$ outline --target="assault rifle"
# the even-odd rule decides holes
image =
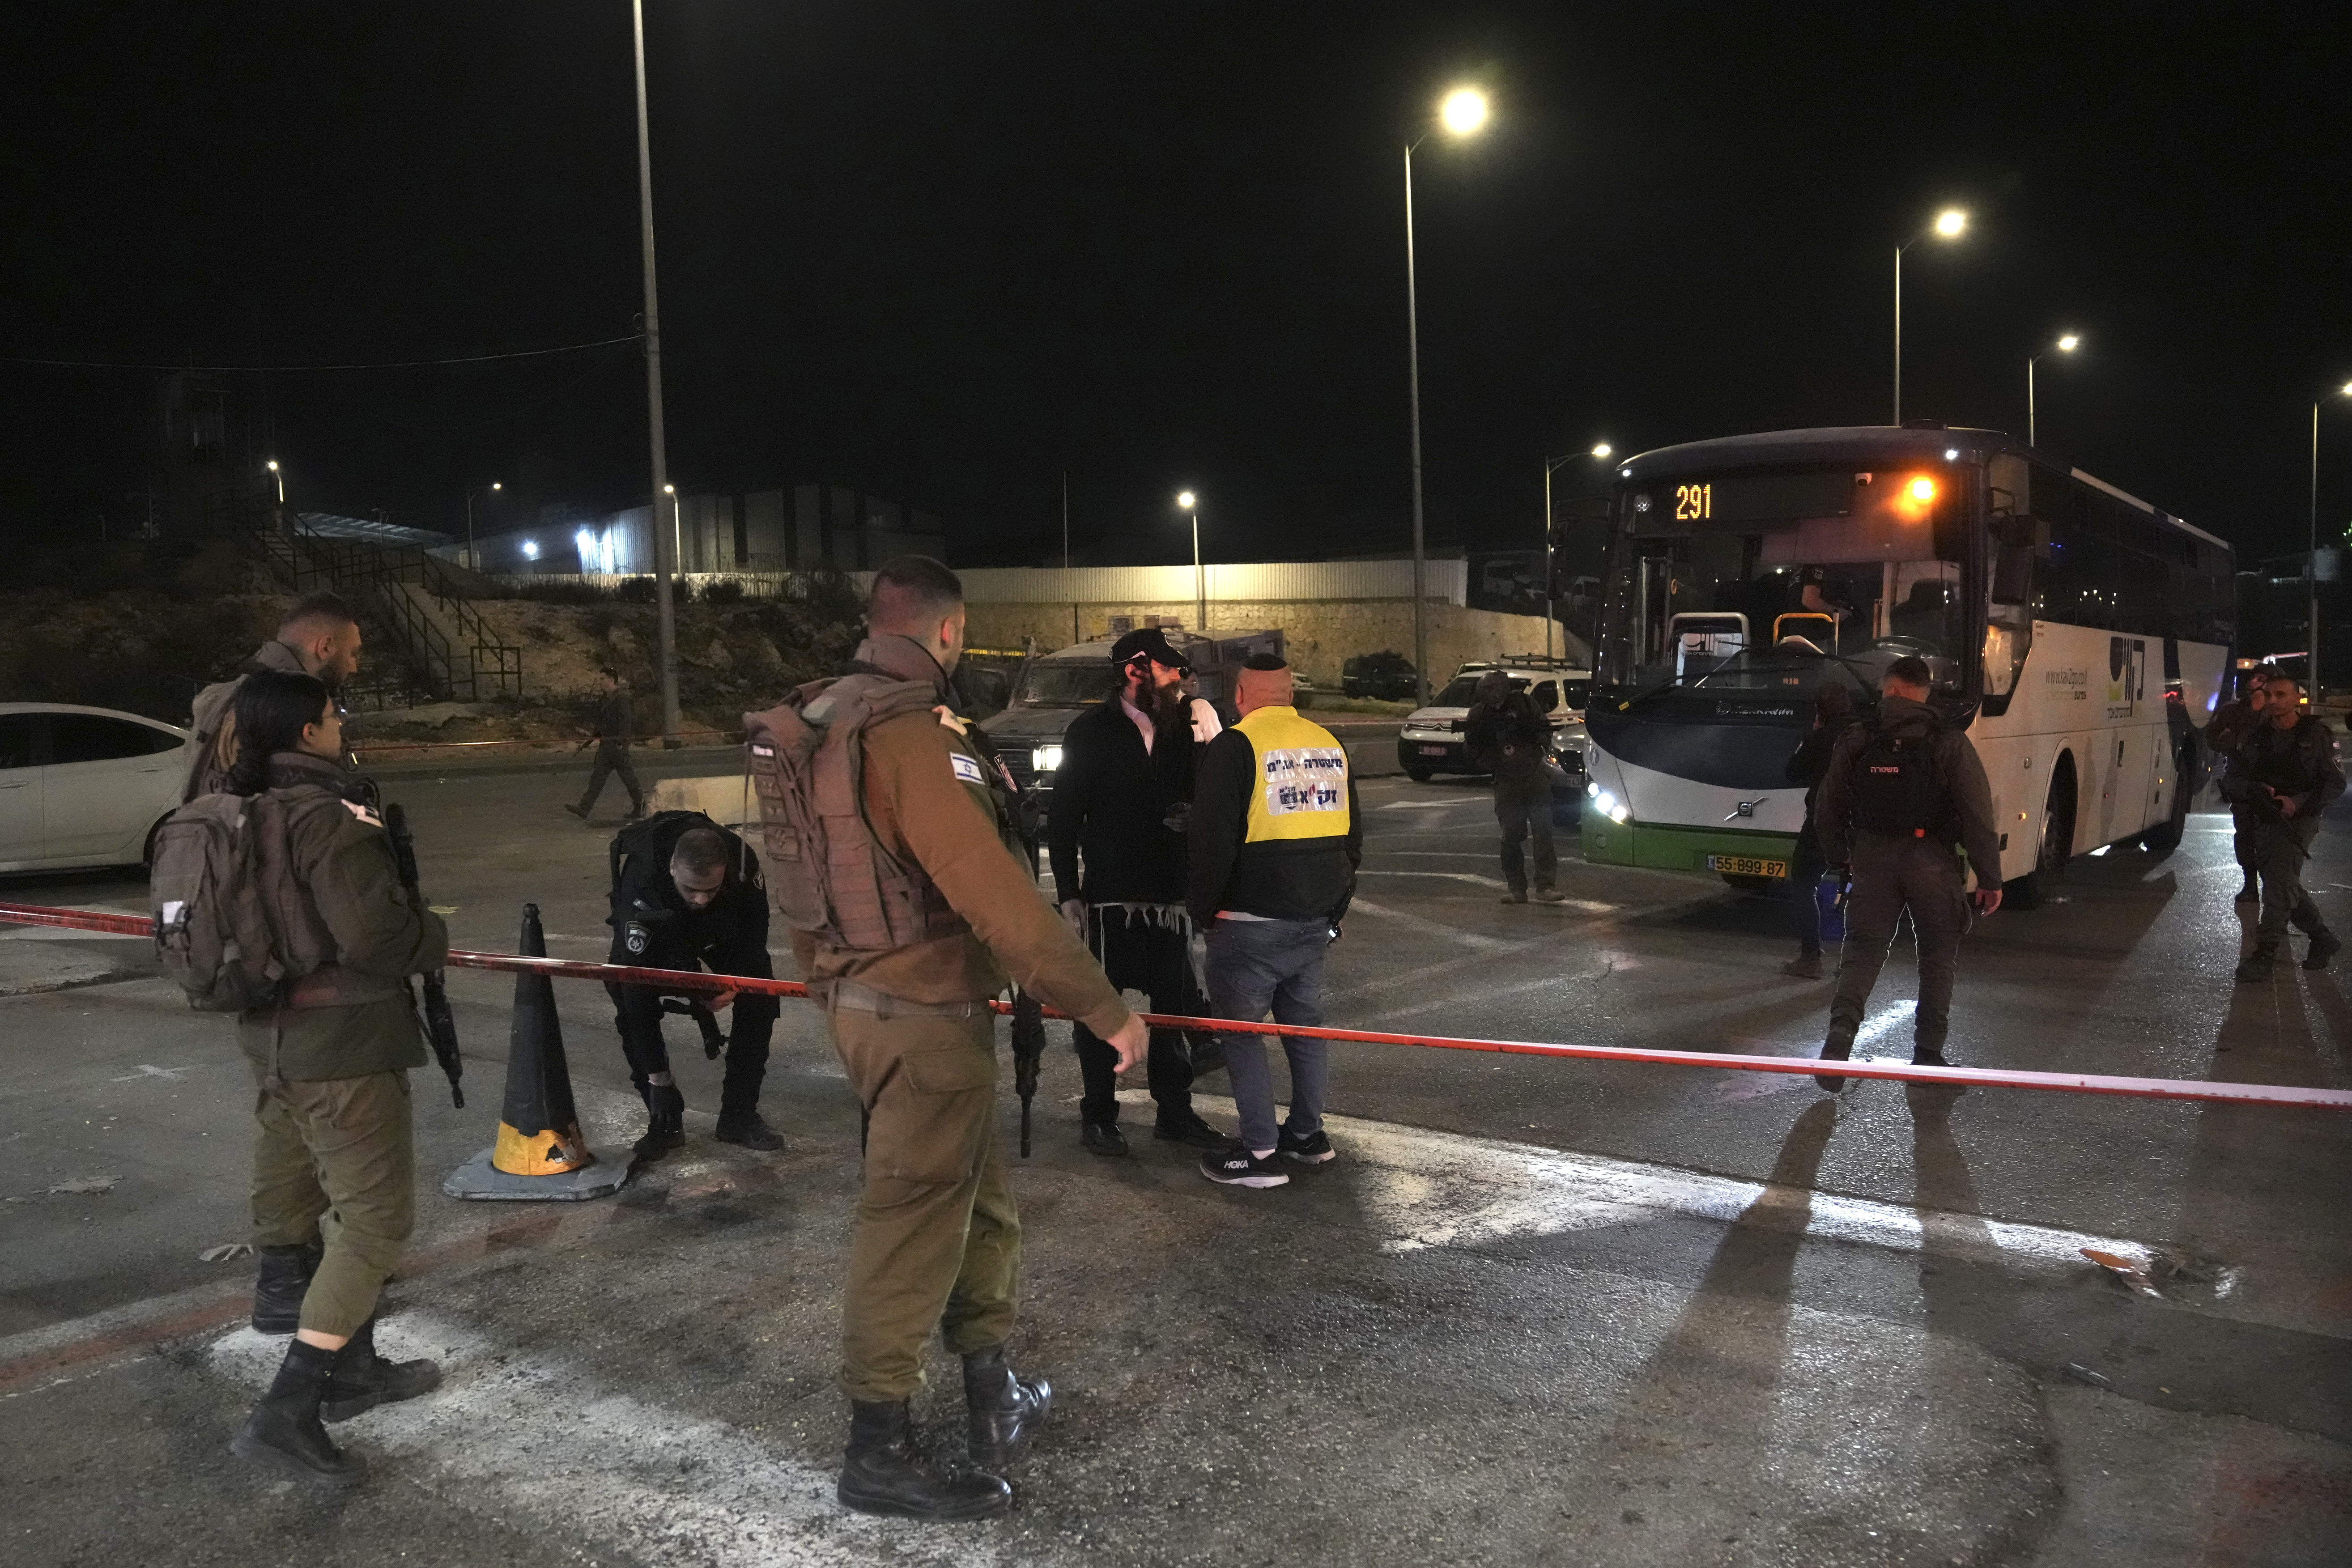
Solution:
[[[463,1109],[465,1101],[460,1083],[463,1068],[458,1042],[441,970],[436,969],[422,975],[423,1002],[420,1016],[422,1028],[450,1084],[454,1107]],[[382,815],[394,849],[401,883],[421,909],[424,905],[414,844],[403,806],[396,804],[383,805]]]
[[[664,1013],[690,1016],[700,1032],[707,1059],[717,1060],[728,1047],[728,1036],[719,1027],[714,1013],[699,1000],[665,996],[660,1005]]]
[[[1040,1003],[1024,989],[1015,988],[1013,994],[1012,1048],[1015,1087],[1021,1104],[1020,1154],[1025,1160],[1031,1153],[1031,1108],[1039,1083],[1040,1067],[1046,1041]]]

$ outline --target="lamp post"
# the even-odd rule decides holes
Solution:
[[[1605,461],[1612,455],[1613,448],[1608,442],[1596,444],[1588,453],[1572,453],[1547,460],[1544,474],[1545,521],[1543,535],[1543,601],[1546,637],[1544,652],[1548,661],[1551,657],[1553,616],[1553,523],[1552,477],[1557,468],[1581,456]]]
[[[478,569],[474,538],[474,503],[477,495],[502,491],[502,482],[493,481],[486,489],[469,488],[466,494],[467,526],[466,567],[470,571]]]
[[[2315,710],[2322,701],[2319,658],[2321,637],[2318,607],[2316,543],[2317,482],[2320,399],[2312,405],[2309,477],[2309,503],[2306,566],[2307,591],[2308,644],[2307,673],[2310,677],[2311,700]],[[2337,395],[2352,397],[2352,381],[2338,389]]]
[[[282,509],[285,503],[283,474],[278,461],[273,458],[267,461],[266,468],[275,481],[278,505]]]
[[[1894,309],[1895,314],[1893,426],[1901,426],[1902,368],[1902,257],[1910,246],[1931,234],[1946,240],[1956,238],[1965,231],[1969,220],[1966,212],[1958,208],[1948,208],[1938,214],[1928,228],[1895,247],[1894,272]]]
[[[1197,499],[1195,493],[1188,489],[1180,493],[1175,499],[1178,507],[1188,513],[1191,522],[1196,584],[1196,632],[1206,635],[1205,581],[1200,545]]]
[[[1408,310],[1411,461],[1412,511],[1412,582],[1417,702],[1425,706],[1429,694],[1424,595],[1424,518],[1418,353],[1417,299],[1412,192],[1412,153],[1426,135],[1425,132],[1403,147]],[[1450,138],[1460,140],[1480,132],[1489,120],[1490,103],[1485,92],[1465,85],[1448,91],[1438,106],[1438,124]]]
[[[673,579],[677,558],[673,542],[657,525],[661,498],[674,493],[667,480],[660,361],[660,342],[642,0],[632,0],[644,298],[644,341],[647,376],[652,490],[651,526],[655,552],[658,654],[665,744],[675,746],[684,727],[679,701]]]
[[[2053,350],[2072,354],[2078,347],[2082,340],[2078,334],[2067,333],[2058,338],[2052,346],[2028,358],[2029,418],[2029,447],[2036,445],[2036,419],[2034,368],[2039,359]]]

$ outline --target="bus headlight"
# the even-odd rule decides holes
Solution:
[[[1034,771],[1041,773],[1058,770],[1063,759],[1063,747],[1058,744],[1034,747],[1031,759]]]
[[[1630,819],[1630,809],[1611,792],[1590,783],[1587,788],[1595,810],[1613,823],[1621,825]]]

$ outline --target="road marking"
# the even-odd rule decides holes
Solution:
[[[427,1355],[442,1363],[446,1382],[433,1395],[381,1408],[336,1429],[338,1438],[369,1459],[390,1455],[404,1474],[478,1509],[495,1499],[494,1517],[524,1516],[548,1533],[651,1562],[691,1561],[724,1568],[779,1568],[840,1563],[992,1563],[1000,1559],[991,1543],[970,1530],[950,1531],[852,1514],[834,1500],[834,1472],[807,1464],[754,1432],[613,1393],[562,1358],[533,1354],[427,1313],[403,1311],[378,1325],[379,1346],[394,1359]],[[215,1372],[257,1392],[268,1386],[287,1342],[241,1328],[215,1341],[209,1358]]]
[[[1425,935],[1440,937],[1478,949],[1492,951],[1508,950],[1522,944],[1487,936],[1398,910],[1358,897],[1349,904],[1349,913],[1362,911],[1381,919],[1392,921]]]
[[[1486,1243],[1517,1236],[1559,1235],[1676,1216],[1801,1231],[1811,1238],[2053,1271],[2082,1272],[2084,1246],[2113,1252],[2144,1268],[2154,1255],[2139,1242],[1713,1175],[1673,1167],[1328,1115],[1324,1121],[1344,1161],[1363,1170],[1357,1185],[1366,1216],[1381,1231],[1381,1250],[1393,1253]],[[1200,1109],[1224,1110],[1231,1101],[1196,1095]]]
[[[162,1068],[142,1062],[133,1073],[116,1076],[110,1081],[126,1082],[154,1079],[176,1082],[184,1075],[196,1069],[194,1066]]]
[[[1389,802],[1376,808],[1381,810],[1438,809],[1455,806],[1484,804],[1478,797],[1465,796],[1456,798]]]
[[[1474,873],[1433,870],[1360,868],[1359,876],[1420,877],[1459,880],[1497,889],[1507,888],[1507,884],[1500,879]],[[1559,907],[1592,914],[1614,913],[1620,906],[1613,903],[1570,898],[1552,901]]]

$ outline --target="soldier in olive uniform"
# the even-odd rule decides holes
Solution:
[[[352,604],[334,593],[319,591],[298,599],[280,624],[273,640],[261,646],[229,679],[205,687],[194,700],[191,726],[196,742],[189,749],[190,763],[181,797],[184,802],[226,789],[228,772],[238,755],[233,705],[243,680],[252,674],[264,670],[316,676],[332,693],[355,673],[362,638]]]
[[[591,814],[608,776],[617,775],[632,802],[625,821],[635,821],[646,815],[645,795],[630,756],[629,745],[634,730],[633,708],[627,689],[615,669],[607,666],[599,671],[604,691],[597,710],[593,741],[597,750],[585,792],[579,804],[566,804],[563,809],[584,821]]]
[[[2291,923],[2303,928],[2310,937],[2305,969],[2323,970],[2342,944],[2325,924],[2301,880],[2302,868],[2326,807],[2344,793],[2347,784],[2335,737],[2323,721],[2304,709],[2300,686],[2288,679],[2273,677],[2263,689],[2263,722],[2250,731],[2230,759],[2222,793],[2251,819],[2248,841],[2252,866],[2260,884],[2260,913],[2254,947],[2235,971],[2240,983],[2269,979]]]
[[[263,1332],[296,1332],[276,1380],[232,1445],[235,1453],[310,1483],[342,1488],[360,1479],[360,1465],[336,1447],[320,1425],[429,1391],[440,1379],[432,1362],[390,1363],[375,1352],[373,1331],[378,1298],[414,1226],[415,1170],[409,1070],[427,1061],[405,978],[442,966],[449,945],[442,921],[410,900],[365,784],[343,767],[339,713],[324,685],[311,676],[267,670],[247,677],[234,701],[240,755],[227,783],[236,795],[268,795],[284,822],[284,842],[259,845],[258,891],[299,961],[278,1005],[239,1015],[238,1037],[257,1081],[252,1207],[259,1267],[253,1324]]]
[[[1147,1035],[1076,937],[1042,897],[991,792],[987,763],[955,712],[948,679],[962,652],[965,616],[960,580],[935,560],[902,556],[877,572],[868,606],[868,635],[843,679],[804,687],[777,710],[745,716],[770,826],[771,891],[870,1125],[845,1304],[843,1384],[854,1408],[838,1498],[854,1510],[938,1521],[987,1518],[1009,1506],[1012,1489],[995,1474],[1050,1406],[1051,1387],[1011,1370],[1003,1349],[1014,1321],[1021,1227],[994,1133],[994,1026],[987,1002],[1013,981],[1080,1021],[1115,1049],[1120,1071],[1138,1061]],[[911,1449],[908,1400],[921,1383],[924,1346],[934,1331],[962,1359],[972,1468],[940,1472],[919,1463]],[[826,736],[795,799],[822,812],[831,849],[818,870],[777,839],[782,772],[768,736]],[[854,745],[855,766],[826,773]]]

